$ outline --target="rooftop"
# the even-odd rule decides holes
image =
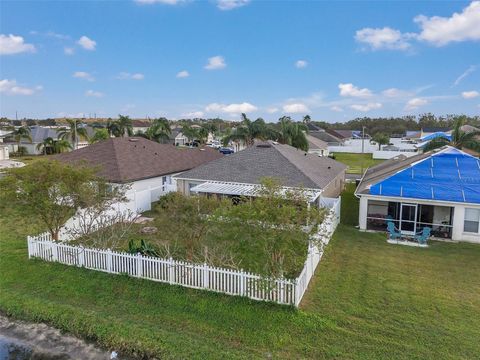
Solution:
[[[453,147],[447,146],[443,148],[408,158],[400,156],[368,169],[357,189],[356,194],[367,194],[385,196],[459,202],[472,203],[480,203],[480,163],[479,159]]]
[[[314,189],[322,189],[330,183],[337,176],[346,169],[346,166],[327,157],[319,157],[314,154],[309,154],[289,146],[270,141],[268,142],[260,142],[253,146],[239,152],[211,162],[181,174],[176,178],[185,179],[193,179],[205,181],[211,181],[230,182],[248,184],[260,184],[263,178],[268,177],[278,179],[281,186],[296,187],[302,187]]]
[[[131,137],[129,138],[113,138],[96,143],[84,148],[54,156],[58,160],[71,163],[78,163],[84,160],[87,165],[100,167],[99,175],[104,177],[110,182],[121,183],[144,179],[182,172],[224,156],[212,148],[180,148],[167,144],[162,144],[139,137]]]

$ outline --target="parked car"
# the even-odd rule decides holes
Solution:
[[[225,155],[232,154],[234,153],[234,150],[230,148],[226,147],[221,147],[219,150],[219,152]]]

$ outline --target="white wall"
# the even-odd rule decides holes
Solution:
[[[0,145],[0,160],[8,160],[9,158],[9,149],[7,145]]]
[[[334,152],[353,153],[362,153],[362,139],[351,139],[345,141],[344,146],[328,146],[330,153]],[[410,144],[401,140],[403,139],[397,138],[390,138],[390,143],[395,146],[402,150],[415,150],[414,144]],[[364,139],[364,153],[373,153],[378,150],[378,145],[370,143],[370,139]]]
[[[410,157],[418,154],[418,152],[406,151],[377,151],[379,150],[372,152],[372,158],[375,159],[390,159],[399,155],[403,155],[407,157]]]
[[[416,200],[405,198],[371,197],[363,195],[360,197],[359,218],[359,224],[360,230],[366,230],[367,226],[367,215],[368,199],[384,201],[388,201],[423,204],[430,205],[445,206],[454,207],[453,219],[452,240],[480,243],[480,234],[466,233],[463,231],[464,225],[465,208],[473,208],[480,209],[480,204],[474,205],[468,205],[450,202]]]

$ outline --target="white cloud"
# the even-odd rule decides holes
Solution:
[[[279,109],[276,107],[269,107],[271,108],[267,108],[266,111],[267,113],[272,114],[278,112]]]
[[[365,104],[354,104],[349,107],[351,108],[358,111],[367,112],[371,110],[378,109],[382,107],[382,104],[380,103],[369,103]]]
[[[383,91],[382,90],[382,95],[388,98],[396,98],[409,96],[413,95],[411,91],[407,91],[395,88],[390,88]]]
[[[144,75],[140,73],[135,73],[121,72],[117,77],[117,79],[124,80],[142,80],[144,79]]]
[[[356,41],[366,44],[373,50],[387,49],[392,50],[405,50],[409,49],[411,45],[408,40],[415,36],[414,34],[408,33],[403,34],[398,30],[393,29],[389,27],[382,28],[365,28],[357,31],[355,37]]]
[[[480,1],[473,1],[460,13],[455,13],[450,17],[442,17],[438,16],[428,17],[421,15],[415,17],[414,21],[421,26],[421,30],[418,39],[428,42],[436,46],[444,46],[451,42],[471,41],[476,41],[480,40]]]
[[[25,43],[23,36],[16,36],[12,34],[6,35],[0,33],[0,55],[11,55],[26,52],[36,52],[35,46],[31,44]]]
[[[259,109],[255,106],[247,102],[242,103],[234,103],[226,105],[227,104],[212,103],[206,106],[205,111],[208,112],[223,112],[231,114],[236,114],[253,112]]]
[[[96,42],[86,36],[82,36],[77,42],[80,46],[86,50],[92,51],[95,50],[96,46]]]
[[[330,110],[337,112],[342,112],[344,111],[342,107],[335,105],[329,108],[332,109]]]
[[[420,98],[413,98],[408,101],[405,107],[405,110],[414,110],[418,108],[427,104],[428,104],[428,101],[426,99]]]
[[[309,108],[304,104],[302,103],[290,103],[292,104],[287,104],[283,106],[283,111],[286,113],[303,113],[310,112]]]
[[[73,55],[75,51],[74,48],[70,47],[64,47],[64,54],[67,55]]]
[[[189,72],[185,70],[178,72],[176,76],[178,78],[186,78],[190,76]]]
[[[477,91],[464,91],[466,92],[462,92],[462,94],[461,94],[464,99],[472,99],[477,97],[480,96],[480,93]]]
[[[209,58],[207,63],[204,68],[208,70],[213,70],[222,69],[226,67],[226,65],[225,60],[223,56],[215,56]]]
[[[90,73],[81,71],[76,71],[72,76],[75,78],[83,79],[91,82],[95,81],[95,79]]]
[[[188,112],[181,115],[185,117],[188,118],[202,118],[204,116],[204,112],[202,111],[195,111],[191,112]]]
[[[345,84],[341,83],[337,86],[340,90],[340,95],[342,96],[359,97],[364,98],[372,96],[372,94],[370,90],[366,88],[361,89],[355,86],[351,83],[350,83]]]
[[[170,5],[176,5],[185,2],[185,0],[135,0],[136,3],[141,4],[157,4],[155,3]]]
[[[251,1],[249,0],[217,0],[217,8],[224,11],[230,10],[241,7],[246,5]]]
[[[476,65],[472,65],[456,79],[453,85],[454,86],[456,86],[467,77],[477,69],[477,67]]]
[[[18,85],[15,79],[11,80],[5,79],[1,80],[0,81],[0,93],[3,93],[7,95],[32,95],[36,92],[41,90],[44,88],[41,86],[37,86],[32,88],[30,87],[26,87]]]
[[[101,92],[96,91],[92,90],[88,90],[85,92],[85,96],[91,97],[95,97],[99,98],[104,96],[105,95]]]
[[[308,66],[308,62],[304,60],[298,60],[297,62],[296,60],[295,67],[300,68],[306,68]]]

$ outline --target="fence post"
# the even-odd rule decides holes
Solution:
[[[57,243],[52,243],[52,260],[55,262],[59,261],[58,260],[58,247]]]
[[[298,277],[295,281],[294,286],[294,299],[293,304],[294,302],[295,307],[298,307],[300,300],[299,302],[300,293],[299,295],[300,290],[299,288],[299,284]]]
[[[107,272],[111,273],[112,271],[112,253],[110,249],[107,249],[106,256],[106,260]]]
[[[137,270],[136,273],[137,277],[142,277],[143,275],[143,258],[141,254],[139,253],[137,253],[136,262],[137,266]]]
[[[77,263],[79,267],[84,267],[85,263],[85,250],[83,246],[80,246],[77,252]]]
[[[169,283],[172,284],[174,283],[174,261],[172,257],[170,257],[169,260]]]
[[[207,264],[208,263],[204,263],[203,268],[203,287],[207,289],[209,288],[209,268]]]
[[[241,269],[239,274],[240,278],[239,284],[240,296],[244,296],[245,290],[245,274],[243,270],[244,269]]]

